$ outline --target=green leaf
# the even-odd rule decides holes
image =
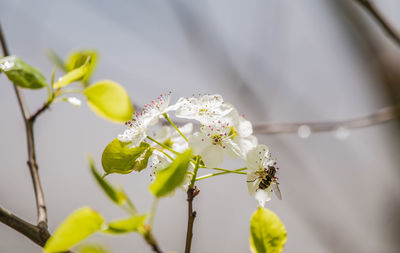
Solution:
[[[120,205],[123,201],[120,197],[120,196],[117,190],[105,179],[99,174],[95,166],[93,159],[90,156],[89,158],[90,168],[92,173],[95,178],[97,182],[106,194],[111,200],[112,201],[117,204]]]
[[[257,211],[253,215],[250,222],[250,250],[254,253],[279,253],[283,251],[283,248],[287,239],[287,233],[284,225],[279,218],[275,213],[265,208],[259,207]]]
[[[86,243],[86,244],[79,245],[76,250],[77,253],[107,253],[110,251],[103,247],[102,245],[90,243]]]
[[[80,67],[72,70],[62,77],[56,82],[53,84],[53,88],[56,89],[64,87],[75,81],[76,81],[80,79],[88,73],[90,65],[90,58],[87,58],[86,62]]]
[[[110,183],[104,178],[101,176],[97,170],[93,160],[91,157],[88,157],[91,171],[97,182],[105,193],[109,197],[111,201],[122,207],[126,207],[131,213],[135,214],[136,210],[130,199],[122,189],[117,189]]]
[[[16,85],[23,88],[34,89],[39,89],[48,85],[44,77],[39,70],[21,60],[18,56],[8,56],[0,59],[0,70],[4,72],[10,81]]]
[[[138,232],[143,226],[147,218],[147,215],[137,215],[127,218],[113,221],[107,224],[108,225],[107,229],[106,229],[102,231],[106,233],[117,234],[133,232]]]
[[[141,171],[147,167],[148,160],[152,153],[152,150],[149,144],[143,141],[139,146],[130,148],[129,145],[131,143],[121,142],[116,138],[109,144],[107,146],[103,152],[102,157],[102,164],[104,171],[108,174],[114,173],[125,174],[132,172],[133,170],[137,171]]]
[[[103,217],[98,213],[94,211],[88,207],[84,207],[75,211],[66,218],[58,227],[54,233],[47,242],[44,248],[44,251],[50,253],[62,252],[66,251],[81,241],[85,239],[97,231],[100,231],[104,221]]]
[[[163,169],[158,172],[154,181],[150,186],[150,190],[157,198],[164,197],[174,192],[177,187],[181,186],[184,182],[186,177],[187,169],[189,165],[192,155],[192,151],[189,149],[183,153],[177,156],[175,160],[167,167]]]
[[[88,83],[97,63],[98,55],[96,51],[90,50],[82,50],[80,51],[75,51],[70,54],[64,65],[65,65],[67,71],[69,72],[80,67],[85,64],[86,60],[90,57],[90,62],[88,66],[88,69],[86,73],[82,79],[82,82],[86,84]]]
[[[123,122],[131,120],[134,112],[133,107],[129,97],[124,88],[119,84],[109,80],[104,80],[96,83],[90,86],[85,89],[84,93],[87,97],[88,103],[91,109],[100,116],[112,121],[117,122]]]

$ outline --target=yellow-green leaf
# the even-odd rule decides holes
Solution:
[[[69,72],[80,67],[85,64],[86,61],[89,56],[90,58],[90,62],[88,66],[88,69],[86,73],[82,78],[82,82],[86,84],[88,83],[97,63],[98,55],[96,51],[90,50],[82,50],[78,51],[75,51],[70,54],[64,65],[65,65],[67,71]]]
[[[127,218],[113,221],[109,223],[107,227],[103,232],[107,233],[116,234],[126,233],[133,232],[138,232],[141,227],[143,227],[147,217],[147,215],[138,215]]]
[[[62,252],[66,251],[78,243],[82,241],[94,233],[101,230],[104,220],[102,216],[88,207],[84,207],[75,211],[71,214],[61,223],[53,234],[47,242],[44,248],[44,251],[50,253]]]
[[[91,60],[89,57],[84,64],[78,68],[72,70],[59,79],[58,81],[53,84],[54,89],[56,89],[64,87],[75,81],[79,80],[87,74],[89,70]]]
[[[117,204],[121,204],[121,202],[123,202],[120,198],[117,190],[104,178],[99,174],[95,166],[93,159],[90,156],[89,158],[89,162],[91,171],[97,182],[106,194],[111,200]]]
[[[117,83],[109,80],[103,80],[91,85],[85,89],[84,93],[87,97],[88,103],[91,109],[100,116],[105,118],[114,122],[123,122],[131,120],[134,112],[132,103],[128,95],[123,87]]]
[[[188,166],[192,157],[192,151],[189,149],[183,153],[177,156],[175,160],[168,166],[164,169],[160,170],[156,175],[156,179],[154,181],[150,186],[150,191],[158,198],[167,196],[176,190],[175,189],[183,184],[185,180]]]
[[[257,211],[253,213],[250,223],[250,250],[254,253],[278,253],[282,252],[287,239],[287,233],[284,225],[279,218],[275,213],[265,208],[259,207]]]
[[[39,70],[32,66],[26,63],[16,56],[8,56],[0,59],[0,71],[4,72],[8,78],[13,84],[23,88],[34,89],[39,89],[48,85],[44,77]]]
[[[102,189],[110,199],[113,202],[120,206],[126,206],[126,208],[130,210],[131,213],[136,213],[136,210],[133,204],[129,198],[122,189],[117,189],[103,177],[100,174],[97,170],[93,160],[91,157],[88,157],[91,171],[97,182]]]
[[[98,244],[89,243],[85,243],[85,244],[80,245],[76,248],[76,252],[79,253],[106,253],[111,252],[103,246]]]
[[[122,142],[116,138],[110,143],[107,146],[103,152],[102,157],[102,164],[104,171],[108,174],[114,173],[125,174],[132,172],[133,170],[140,171],[146,168],[148,163],[148,160],[152,153],[152,150],[149,144],[143,141],[139,146],[135,147],[129,147],[130,143]]]

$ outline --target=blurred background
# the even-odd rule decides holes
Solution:
[[[399,46],[389,39],[366,11],[352,0],[325,0],[289,1],[264,0],[250,1],[107,1],[103,0],[71,1],[55,1],[1,0],[0,5],[0,19],[10,51],[41,70],[49,81],[53,66],[44,53],[49,47],[65,58],[73,49],[96,49],[101,55],[93,80],[112,79],[122,84],[127,90],[135,104],[143,105],[164,92],[172,91],[173,102],[180,97],[200,93],[219,93],[255,124],[269,122],[325,121],[343,120],[370,113],[399,102],[400,60]],[[266,205],[278,214],[287,227],[288,237],[285,252],[400,252],[400,191],[399,122],[395,120],[388,123],[338,134],[334,131],[307,135],[289,134],[257,135],[259,142],[268,145],[280,164],[280,181],[283,200],[274,199]],[[35,126],[38,162],[46,199],[51,232],[72,210],[87,204],[109,219],[124,217],[123,213],[104,196],[90,174],[85,154],[92,154],[99,166],[103,148],[123,130],[124,126],[107,122],[97,117],[84,105],[78,109],[66,103],[57,103],[39,118]],[[198,182],[201,193],[193,203],[198,214],[195,224],[192,252],[248,252],[249,220],[258,203],[248,195],[245,178],[240,175],[228,175]],[[32,223],[37,219],[30,173],[26,165],[26,143],[24,127],[13,88],[5,76],[1,74],[0,79],[0,168],[0,205]],[[163,250],[183,252],[186,232],[187,213],[186,194],[180,190],[174,197],[161,200],[155,220],[155,234]],[[125,175],[111,175],[110,180],[123,185],[140,211],[144,212],[150,209],[152,198],[148,191],[149,171]],[[0,224],[0,253],[41,252],[40,247],[7,226]],[[128,234],[122,237],[93,236],[88,241],[101,242],[114,252],[152,252],[138,234]],[[387,19],[400,30],[400,2],[395,0],[374,1]],[[47,97],[43,91],[24,91],[31,111],[41,106]],[[243,165],[228,160],[224,168],[239,168]]]

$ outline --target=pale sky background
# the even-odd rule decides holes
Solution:
[[[11,53],[38,67],[49,80],[53,66],[43,53],[50,47],[64,57],[72,50],[90,48],[100,51],[100,61],[93,80],[112,79],[124,85],[134,102],[143,106],[161,93],[172,91],[174,102],[180,97],[200,93],[219,93],[255,123],[263,122],[337,120],[367,114],[390,104],[384,95],[382,85],[361,54],[361,40],[334,0],[279,1],[275,0],[235,1],[228,0],[208,1],[76,1],[55,1],[1,0],[0,5],[0,19]],[[284,252],[295,253],[354,252],[372,253],[376,252],[391,253],[399,252],[400,220],[400,171],[398,125],[392,123],[353,131],[345,141],[337,139],[334,132],[313,134],[306,140],[294,134],[259,136],[259,142],[268,145],[280,164],[280,178],[283,201],[274,199],[266,205],[278,214],[287,227],[288,239]],[[123,130],[123,126],[107,122],[97,117],[84,105],[79,109],[65,103],[58,103],[39,118],[35,127],[38,162],[48,210],[50,229],[54,229],[71,211],[88,204],[109,219],[123,217],[123,213],[104,196],[90,175],[85,155],[92,154],[99,166],[103,148]],[[245,178],[237,174],[214,178],[199,183],[201,194],[195,199],[194,207],[198,214],[195,224],[192,252],[248,252],[249,218],[257,206],[255,200],[248,195]],[[0,75],[0,205],[33,223],[37,218],[30,175],[26,163],[26,149],[24,128],[14,92],[5,75]],[[187,209],[185,192],[178,192],[174,197],[161,200],[155,220],[155,234],[163,250],[183,252],[186,231]],[[112,175],[109,180],[122,184],[139,210],[145,212],[150,209],[152,198],[147,189],[150,171],[125,175]],[[40,248],[23,236],[0,223],[0,253],[41,252]],[[88,241],[100,241],[114,252],[152,252],[139,235],[129,234],[121,237],[93,236]],[[400,31],[400,2],[393,0],[381,0],[378,6]],[[384,52],[400,57],[398,49],[367,16],[367,23],[380,40]],[[42,104],[46,95],[44,91],[24,91],[32,112]],[[242,164],[228,161],[224,168],[240,168]]]

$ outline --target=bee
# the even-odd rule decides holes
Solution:
[[[273,165],[268,165],[267,168],[262,169],[264,170],[259,170],[255,172],[254,179],[251,179],[246,182],[253,182],[257,181],[258,186],[257,189],[265,190],[269,188],[271,185],[271,189],[279,200],[282,200],[282,196],[279,188],[279,184],[278,179],[276,175],[279,168],[277,167],[275,162]]]

